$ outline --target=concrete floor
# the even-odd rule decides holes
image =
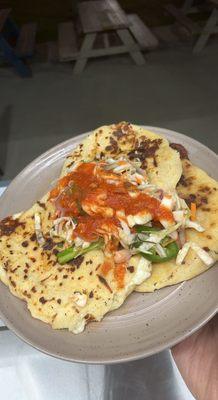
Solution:
[[[136,67],[128,56],[100,59],[90,62],[82,75],[73,77],[71,64],[59,64],[55,65],[37,64],[33,66],[34,75],[32,79],[23,80],[15,76],[11,70],[1,68],[0,73],[0,167],[3,171],[2,180],[12,179],[23,167],[37,156],[54,145],[77,134],[88,131],[100,125],[126,120],[140,124],[146,124],[173,129],[193,137],[199,140],[215,151],[218,150],[217,138],[218,126],[218,93],[217,89],[218,41],[214,41],[198,56],[193,56],[189,47],[167,50],[160,50],[147,55],[147,64],[142,67]]]

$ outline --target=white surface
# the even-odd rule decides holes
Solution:
[[[3,193],[6,188],[4,187],[0,187],[0,195]]]
[[[171,359],[170,353],[166,351],[147,359],[125,364],[119,364],[114,366],[92,365],[86,365],[71,363],[53,358],[43,354],[24,343],[9,331],[0,332],[0,371],[1,393],[2,399],[19,400],[130,400],[139,400],[143,399],[150,400],[194,400],[181,378],[177,369]],[[158,386],[154,383],[158,381]]]
[[[194,400],[193,396],[189,392],[175,364],[169,351],[165,351],[159,354],[140,361],[112,366],[96,365],[87,365],[71,363],[50,357],[34,349],[20,340],[11,331],[0,331],[0,375],[1,393],[2,399],[17,400],[130,400],[140,400],[144,398],[147,400],[168,400]],[[0,187],[0,196],[5,189]],[[0,327],[5,325],[0,319]],[[154,383],[159,381],[159,386]]]

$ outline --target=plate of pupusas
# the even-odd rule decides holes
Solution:
[[[205,146],[187,136],[161,128],[141,126],[125,122],[99,127],[87,134],[77,136],[53,148],[32,162],[14,179],[0,199],[0,315],[8,327],[29,344],[47,353],[66,360],[91,363],[114,363],[142,358],[160,351],[182,340],[208,321],[217,312],[218,294],[217,288],[218,230],[217,206],[218,200],[217,167],[217,156]]]

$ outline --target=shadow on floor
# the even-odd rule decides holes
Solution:
[[[0,116],[0,179],[4,174],[4,170],[6,165],[7,157],[7,150],[9,139],[11,129],[12,113],[12,109],[13,109],[12,105],[7,105],[4,109],[4,110]]]

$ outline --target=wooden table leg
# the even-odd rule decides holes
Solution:
[[[125,45],[128,50],[129,48],[129,53],[132,58],[137,65],[143,65],[145,64],[145,60],[143,54],[142,54],[138,45],[134,40],[128,29],[121,29],[117,30],[117,33],[120,38]]]
[[[218,20],[218,10],[214,8],[210,16],[207,21],[205,26],[193,49],[193,53],[197,54],[198,53],[204,48],[210,36],[213,32]]]
[[[105,48],[109,48],[110,44],[109,41],[109,37],[108,33],[103,33],[103,38],[104,46]]]
[[[86,34],[84,39],[79,53],[78,58],[74,67],[74,71],[73,69],[74,74],[78,74],[82,72],[85,67],[86,64],[88,59],[87,53],[93,48],[93,45],[97,34],[95,33],[89,33],[91,34]]]
[[[3,53],[3,57],[11,64],[13,65],[18,73],[21,77],[30,77],[32,76],[32,72],[30,68],[20,59],[16,56],[13,49],[2,36],[1,34],[0,36],[0,49],[1,49]]]

